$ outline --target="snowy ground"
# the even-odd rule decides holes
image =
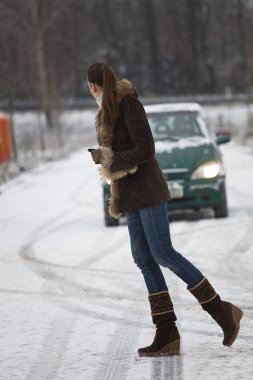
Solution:
[[[0,380],[39,380],[46,379],[69,380],[156,380],[160,379],[211,380],[253,379],[253,309],[252,304],[253,276],[253,156],[250,151],[243,151],[236,145],[232,143],[222,147],[228,172],[228,188],[230,215],[228,219],[214,220],[208,212],[186,220],[179,218],[170,224],[175,247],[196,264],[209,279],[223,298],[236,303],[245,312],[239,337],[232,348],[222,346],[222,334],[218,327],[186,290],[185,284],[168,270],[164,270],[178,318],[178,325],[182,339],[182,351],[181,356],[155,359],[138,357],[137,348],[151,342],[154,332],[150,317],[146,291],[142,277],[131,258],[127,228],[125,224],[115,228],[106,228],[103,224],[101,188],[96,170],[86,150],[75,153],[68,159],[45,164],[30,173],[23,174],[1,187],[0,204],[0,343]]]

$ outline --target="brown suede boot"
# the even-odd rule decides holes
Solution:
[[[167,291],[161,291],[161,292],[150,294],[149,297],[153,322],[156,326],[156,334],[153,342],[150,346],[138,349],[139,356],[161,356],[174,355],[179,354],[180,350],[180,338],[178,330],[175,323],[176,319],[177,319],[173,309],[173,305],[169,295]]]
[[[240,327],[240,321],[243,315],[243,311],[231,303],[230,302],[222,301],[209,282],[206,277],[194,287],[188,289],[197,299],[201,305],[204,310],[208,312],[211,316],[223,330],[224,336],[223,345],[227,346],[231,346],[235,340],[239,331]]]

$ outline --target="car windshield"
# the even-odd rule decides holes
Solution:
[[[182,138],[188,138],[198,136],[204,136],[200,126],[199,119],[199,115],[197,112],[187,111],[180,111],[178,112],[172,112],[150,113],[147,115],[148,119],[152,132],[155,141],[162,140],[169,140],[176,141]]]

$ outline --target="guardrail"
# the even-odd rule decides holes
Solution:
[[[240,94],[207,94],[193,95],[171,96],[140,96],[141,101],[145,104],[161,103],[186,102],[195,102],[199,103],[203,105],[207,104],[236,103],[240,102],[245,103],[253,103],[253,94],[246,94],[242,93]],[[66,99],[61,101],[60,108],[59,110],[64,109],[74,109],[81,110],[87,108],[93,108],[97,107],[92,97],[88,97],[90,98]],[[39,105],[36,101],[32,100],[16,100],[12,102],[12,110],[19,111],[39,110],[40,109]],[[0,105],[1,109],[9,112],[10,108],[8,102],[1,100]],[[57,111],[57,106],[53,108]]]

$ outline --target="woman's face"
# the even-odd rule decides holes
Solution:
[[[99,96],[102,90],[102,88],[96,84],[88,81],[87,80],[89,88],[92,95],[95,99]]]

